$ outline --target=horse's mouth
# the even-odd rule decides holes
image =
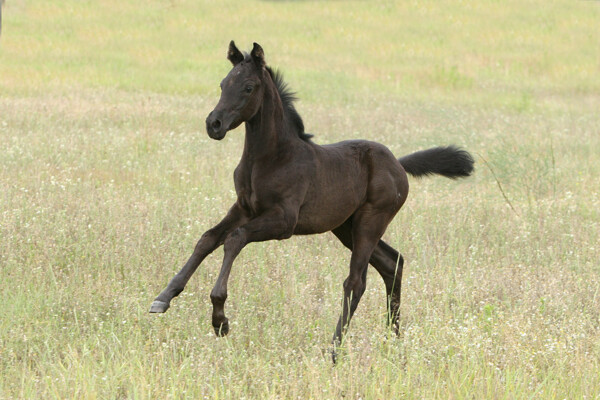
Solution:
[[[211,139],[218,140],[222,140],[226,135],[227,131],[223,130],[218,132],[210,131],[209,129],[208,134]]]

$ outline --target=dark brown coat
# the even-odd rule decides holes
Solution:
[[[179,294],[203,259],[220,245],[224,244],[224,259],[218,279],[211,293],[213,307],[212,324],[218,336],[228,334],[229,325],[224,313],[224,304],[227,297],[227,283],[233,262],[241,250],[249,243],[331,231],[352,251],[349,274],[343,285],[344,306],[333,339],[334,347],[339,344],[366,287],[366,271],[369,263],[375,267],[385,281],[388,298],[389,321],[397,332],[403,259],[399,253],[381,240],[383,233],[407,198],[409,187],[406,172],[418,176],[436,173],[452,178],[471,175],[474,160],[466,151],[451,147],[439,147],[415,153],[398,159],[382,144],[361,140],[352,140],[323,146],[313,143],[293,105],[294,96],[278,74],[265,65],[263,49],[255,43],[251,54],[244,56],[231,41],[228,53],[233,68],[221,84],[222,92],[219,102],[206,119],[207,132],[212,139],[222,140],[227,132],[245,122],[246,133],[243,154],[234,174],[237,199],[223,220],[203,235],[189,260],[152,304],[150,312],[166,312],[173,297]]]

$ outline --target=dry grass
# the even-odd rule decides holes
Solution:
[[[258,3],[261,26],[251,25],[251,33],[265,36],[277,27],[294,46],[286,50],[282,39],[263,44],[269,58],[288,71],[288,80],[303,96],[298,108],[319,143],[359,137],[384,142],[399,156],[429,146],[456,142],[476,154],[477,168],[475,176],[459,183],[438,178],[411,181],[410,199],[386,233],[387,240],[405,255],[401,337],[391,337],[385,326],[385,297],[382,281],[372,270],[340,363],[332,368],[327,352],[339,308],[349,255],[331,234],[249,245],[237,260],[231,278],[227,311],[233,327],[227,339],[215,339],[210,324],[210,291],[218,273],[222,250],[209,257],[166,315],[148,315],[149,304],[186,259],[200,234],[218,221],[234,198],[231,174],[241,153],[243,131],[232,132],[223,142],[210,141],[203,131],[203,118],[215,103],[218,79],[228,70],[221,46],[242,27],[225,32],[207,3],[172,2],[172,13],[155,23],[175,40],[169,60],[153,64],[157,76],[141,67],[166,55],[161,41],[154,47],[143,34],[156,35],[147,25],[133,24],[114,54],[126,65],[95,63],[111,54],[99,38],[99,51],[91,51],[63,31],[88,32],[96,15],[108,12],[89,3],[65,2],[66,6],[15,1],[5,4],[0,54],[0,233],[0,398],[271,398],[275,399],[492,398],[597,398],[600,393],[599,204],[600,149],[599,80],[579,72],[591,69],[588,36],[595,11],[581,1],[566,18],[559,18],[560,4],[542,11],[549,28],[525,26],[538,19],[531,5],[522,7],[523,44],[510,48],[514,14],[502,3],[449,9],[468,29],[442,22],[433,38],[416,35],[410,28],[446,20],[437,3],[424,3],[414,10],[382,4],[367,9],[363,3],[286,2]],[[333,40],[342,28],[364,45],[359,25],[349,23],[359,14],[377,44],[375,56],[360,58],[351,39]],[[41,61],[50,38],[74,60],[68,73],[44,80],[61,66]],[[319,10],[318,16],[304,23],[312,29],[267,25],[277,13]],[[63,28],[43,38],[32,24],[47,12],[55,15]],[[109,44],[137,7],[126,2],[121,7],[124,16],[103,29]],[[383,58],[400,50],[409,37],[415,49],[429,49],[428,57]],[[187,59],[188,34],[201,30],[208,46]],[[479,19],[494,10],[504,25],[488,27]],[[138,17],[147,22],[160,5],[153,1]],[[572,30],[580,47],[571,49],[562,35]],[[242,7],[237,23],[248,23],[250,6]],[[412,14],[404,28],[392,24],[393,18]],[[512,66],[495,70],[494,61],[514,59]],[[384,77],[401,73],[406,77],[391,86]],[[390,43],[385,26],[404,38]],[[547,53],[527,54],[527,43]],[[562,55],[575,55],[572,63],[563,65]],[[201,19],[203,25],[189,23],[185,16]],[[337,42],[347,54],[331,51]],[[457,44],[478,49],[477,56]],[[331,18],[340,24],[323,28]]]

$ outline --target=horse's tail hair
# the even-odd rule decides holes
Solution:
[[[470,176],[474,169],[474,160],[470,153],[465,150],[459,148],[451,145],[446,147],[436,147],[416,152],[399,158],[400,163],[406,172],[416,177],[420,177],[437,174],[453,179]]]

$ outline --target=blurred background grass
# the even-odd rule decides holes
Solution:
[[[224,56],[228,40],[235,39],[240,48],[250,48],[254,40],[264,47],[271,64],[283,67],[292,82],[301,81],[301,95],[307,101],[340,99],[339,87],[348,88],[343,96],[362,97],[374,92],[413,98],[443,98],[478,104],[507,105],[524,108],[562,97],[595,96],[600,89],[598,74],[598,5],[594,2],[497,2],[410,2],[268,1],[243,4],[227,1],[220,2],[151,0],[143,3],[104,0],[99,3],[78,0],[54,2],[11,0],[5,6],[5,36],[2,42],[0,83],[6,92],[32,91],[37,92],[49,87],[105,87],[175,94],[215,94],[218,87],[214,82],[220,79],[227,67]]]

